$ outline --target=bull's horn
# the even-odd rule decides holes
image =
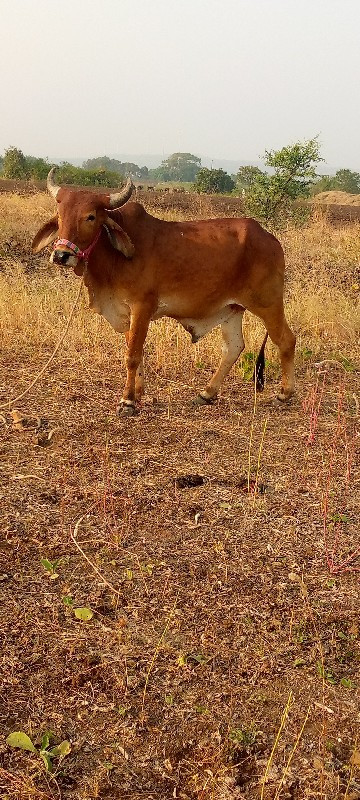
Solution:
[[[56,199],[57,195],[58,192],[61,187],[58,185],[56,185],[53,179],[56,171],[57,167],[52,167],[48,174],[47,179],[47,188],[50,194]]]
[[[134,188],[131,178],[129,177],[126,184],[120,192],[116,193],[111,193],[109,196],[109,201],[108,208],[113,209],[118,208],[126,203],[130,197]]]

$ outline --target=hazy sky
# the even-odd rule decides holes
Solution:
[[[360,0],[0,0],[1,38],[0,61],[0,152],[10,145],[18,146],[27,154],[69,158],[121,153],[166,153],[186,151],[212,158],[258,160],[265,151],[320,134],[323,158],[333,167],[348,167],[360,171],[359,48],[360,24]]]

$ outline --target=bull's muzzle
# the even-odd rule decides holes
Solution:
[[[59,249],[54,249],[51,255],[50,261],[55,264],[62,266],[74,266],[77,262],[77,258],[70,252],[65,250]]]

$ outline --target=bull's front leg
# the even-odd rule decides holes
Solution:
[[[144,364],[143,353],[142,353],[139,365],[137,369],[135,381],[135,399],[137,403],[139,403],[144,393],[145,384],[144,375]],[[125,336],[127,347],[129,346],[129,338],[130,334],[128,330],[125,334]]]
[[[118,412],[132,417],[136,412],[137,389],[139,390],[142,379],[140,376],[140,367],[142,363],[143,348],[147,333],[151,316],[151,311],[149,307],[143,305],[132,310],[131,314],[130,329],[126,334],[127,346],[126,366],[127,372],[127,378]]]

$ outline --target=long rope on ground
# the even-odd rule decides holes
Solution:
[[[64,330],[53,352],[41,370],[34,379],[23,392],[16,397],[8,401],[4,404],[0,405],[0,409],[8,409],[25,396],[39,380],[47,369],[57,353],[63,342],[66,336],[68,331],[77,305],[80,297],[83,285],[83,280],[82,278],[77,295],[72,307]]]

